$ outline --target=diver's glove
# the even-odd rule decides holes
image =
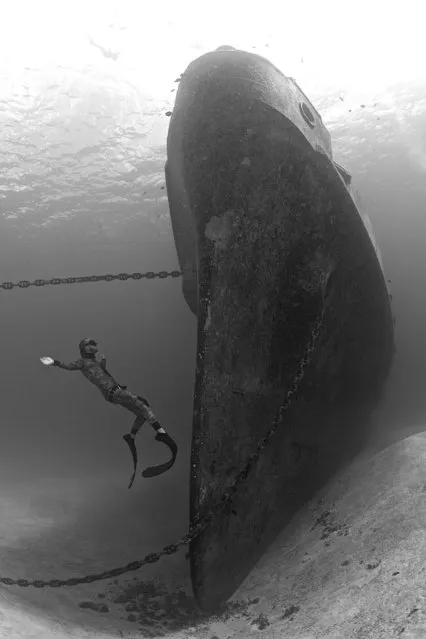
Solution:
[[[41,357],[40,359],[41,363],[47,366],[49,366],[56,365],[58,361],[50,357]]]

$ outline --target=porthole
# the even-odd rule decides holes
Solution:
[[[313,128],[315,124],[315,119],[312,113],[312,112],[306,104],[307,103],[301,102],[303,103],[299,103],[299,108],[302,115],[304,119],[311,128]]]

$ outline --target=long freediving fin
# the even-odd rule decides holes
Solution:
[[[148,478],[156,476],[162,474],[171,468],[176,460],[178,449],[177,445],[173,439],[166,433],[157,433],[155,439],[160,442],[164,443],[170,450],[172,454],[171,459],[163,464],[156,466],[146,468],[141,474],[144,478]]]
[[[134,467],[134,471],[131,478],[128,487],[129,490],[132,486],[135,478],[136,473],[138,460],[137,459],[137,451],[134,439],[130,434],[125,434],[123,438],[129,447],[132,457]]]

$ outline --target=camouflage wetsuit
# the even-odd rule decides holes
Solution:
[[[131,430],[131,434],[135,435],[147,420],[156,431],[161,427],[148,403],[144,398],[134,395],[119,384],[106,369],[106,359],[87,358],[85,357],[67,364],[55,359],[54,366],[69,371],[79,371],[93,384],[100,390],[104,398],[112,403],[122,406],[134,414],[136,417]]]

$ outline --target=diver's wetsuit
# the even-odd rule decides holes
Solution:
[[[102,357],[99,361],[94,357],[84,357],[67,364],[55,359],[54,366],[69,371],[79,371],[93,384],[99,389],[106,400],[122,406],[134,414],[136,418],[131,429],[131,434],[135,436],[144,423],[148,421],[157,432],[161,427],[148,403],[144,398],[134,395],[118,383],[106,369],[106,359]]]

